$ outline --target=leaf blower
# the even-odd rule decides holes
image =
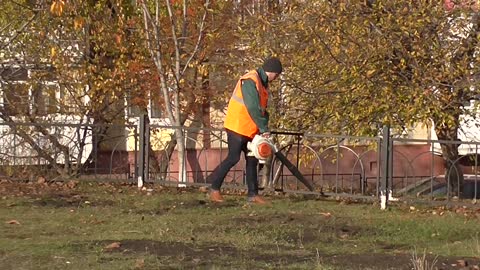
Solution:
[[[255,135],[252,141],[247,143],[247,148],[249,151],[248,155],[253,156],[259,160],[259,163],[265,163],[268,158],[273,154],[279,159],[282,164],[286,166],[289,171],[302,183],[311,191],[315,190],[312,183],[306,179],[304,177],[295,165],[294,165],[280,152],[278,148],[271,139],[264,137],[260,135]]]

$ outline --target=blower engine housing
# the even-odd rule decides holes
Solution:
[[[277,152],[277,150],[275,144],[268,138],[266,138],[260,135],[255,135],[255,136],[252,141],[247,143],[247,148],[249,151],[248,155],[254,156],[254,157],[258,159],[260,163],[265,163],[268,158],[273,154]]]

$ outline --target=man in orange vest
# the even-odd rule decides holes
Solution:
[[[264,64],[256,70],[252,70],[241,77],[237,83],[228,105],[224,126],[227,134],[228,150],[228,155],[212,173],[209,178],[212,183],[209,195],[211,201],[216,202],[224,202],[220,189],[225,177],[229,171],[240,159],[241,152],[244,152],[246,163],[246,179],[248,190],[248,201],[252,203],[261,204],[267,203],[258,193],[258,183],[257,170],[258,160],[253,156],[248,156],[247,143],[253,139],[256,134],[260,134],[263,136],[269,136],[268,124],[269,118],[267,111],[266,112],[269,94],[268,89],[269,83],[276,79],[281,73],[283,69],[280,60],[274,56],[265,60]]]

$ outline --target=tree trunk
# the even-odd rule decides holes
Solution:
[[[183,130],[180,130],[183,132],[179,133],[176,131],[170,135],[170,139],[167,143],[164,149],[160,151],[158,156],[154,151],[150,144],[149,152],[150,168],[153,172],[157,172],[162,180],[166,180],[169,169],[170,162],[174,151],[177,149],[179,163],[179,167],[182,160],[185,161],[186,154],[185,139],[185,135]],[[182,126],[183,127],[187,119],[187,115],[182,115],[178,126]],[[179,175],[178,181],[180,182],[184,179],[186,183],[186,171],[184,169],[182,175]],[[187,166],[185,165],[178,169],[182,169]],[[179,173],[182,172],[182,170],[179,170]]]
[[[159,154],[157,158],[157,156],[151,147],[150,147],[149,151],[149,155],[150,161],[150,168],[153,172],[157,172],[159,175],[161,180],[166,180],[167,175],[170,161],[175,148],[177,144],[177,140],[174,134],[170,134],[171,139],[168,142],[165,148]]]
[[[186,170],[186,155],[185,139],[184,130],[177,130],[175,131],[177,142],[177,148],[178,170],[178,183],[179,181],[178,187],[182,186],[183,187],[187,181]]]
[[[464,177],[462,170],[458,162],[458,150],[459,144],[455,144],[451,143],[448,144],[444,143],[440,143],[441,148],[445,166],[445,178],[447,182],[449,193],[447,194],[453,194],[453,196],[460,196],[463,191],[463,187]],[[435,129],[437,136],[439,140],[458,141],[458,128],[459,126],[458,115],[455,122],[457,124],[452,127],[445,124],[436,124]]]

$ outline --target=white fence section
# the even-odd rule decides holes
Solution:
[[[92,128],[86,125],[72,124],[42,124],[42,126],[30,125],[19,125],[12,123],[0,123],[0,144],[2,147],[0,150],[0,162],[4,165],[42,165],[50,163],[46,157],[53,158],[57,164],[65,164],[67,160],[71,163],[84,163],[92,151]],[[69,123],[80,122],[78,119],[70,119]],[[40,152],[44,152],[43,156]]]

